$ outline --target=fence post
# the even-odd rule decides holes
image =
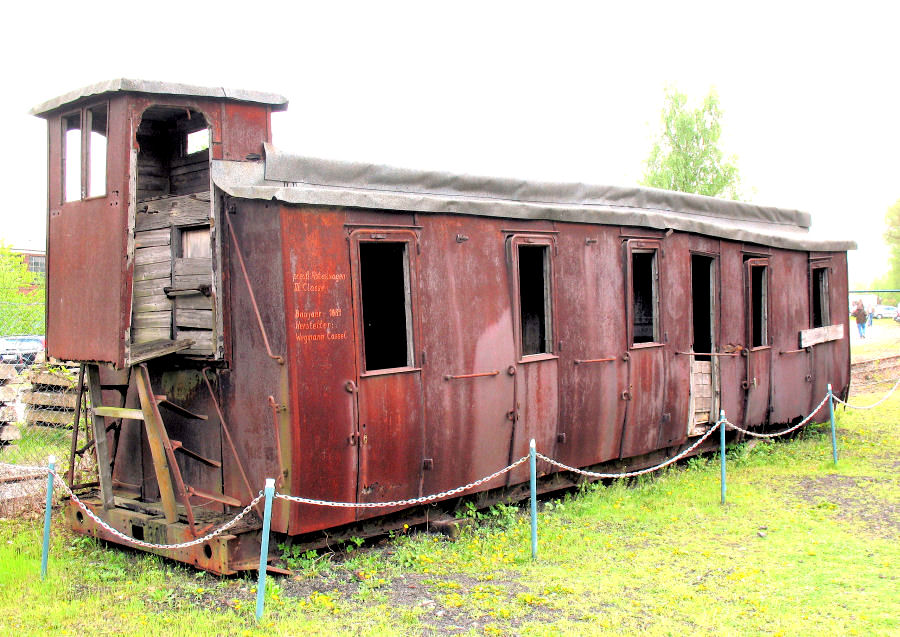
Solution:
[[[718,425],[720,428],[720,452],[721,474],[720,480],[721,486],[721,505],[725,505],[726,501],[726,458],[725,437],[726,430],[725,423],[726,419],[724,410],[721,410]]]
[[[530,498],[531,520],[531,547],[533,560],[537,560],[537,511],[536,488],[536,444],[534,439],[531,438],[529,452],[530,478]]]
[[[52,454],[48,458],[48,476],[44,523],[42,552],[41,569],[41,580],[45,579],[47,570],[49,549],[49,544],[52,504],[53,484],[56,458]]]
[[[260,561],[258,578],[256,616],[257,621],[261,619],[264,607],[264,600],[266,580],[266,574],[271,515],[272,503],[274,495],[275,483],[274,479],[266,479],[264,492],[265,498],[263,525],[261,538]]]
[[[832,385],[829,383],[827,385],[829,409],[833,456],[833,460],[836,467],[838,461],[836,441],[836,431]]]

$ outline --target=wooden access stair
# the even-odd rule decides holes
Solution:
[[[117,384],[101,385],[99,365],[87,365],[88,384],[92,401],[92,420],[98,464],[101,499],[104,510],[114,507],[112,472],[121,420],[142,421],[147,435],[155,474],[158,484],[162,509],[167,523],[178,521],[177,503],[183,506],[191,533],[196,533],[195,519],[189,498],[196,496],[234,507],[242,506],[240,500],[218,493],[212,493],[184,483],[176,458],[176,451],[210,467],[221,468],[221,462],[208,458],[184,446],[181,441],[170,439],[160,411],[160,406],[185,418],[207,420],[207,415],[194,413],[168,400],[166,396],[153,394],[147,366],[142,363],[128,369],[123,384],[121,378]],[[137,387],[140,409],[125,407],[127,390],[133,380]],[[104,405],[102,395],[104,389],[118,389],[121,397],[119,405]],[[113,448],[109,448],[107,431],[114,431]]]

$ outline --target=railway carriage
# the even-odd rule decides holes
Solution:
[[[200,536],[250,503],[271,476],[282,493],[334,501],[378,503],[441,492],[489,475],[524,455],[532,438],[541,452],[573,467],[648,466],[692,443],[713,424],[720,409],[744,428],[794,423],[815,407],[829,383],[845,398],[849,384],[847,252],[852,242],[813,238],[807,213],[650,189],[526,182],[322,160],[284,153],[272,145],[270,115],[288,106],[278,95],[121,79],[80,89],[34,108],[49,128],[47,347],[53,357],[85,363],[100,486],[82,498],[110,527],[147,542],[174,543]],[[317,508],[276,500],[271,528],[293,538],[390,525],[392,508]],[[220,574],[256,568],[261,523],[251,514],[227,533],[203,544],[162,553]],[[472,490],[482,494],[515,493],[528,478],[521,466]],[[75,531],[120,541],[70,503],[66,514]],[[566,484],[568,477],[543,464],[544,489]],[[422,506],[407,515],[430,515]]]

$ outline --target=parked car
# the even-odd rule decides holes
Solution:
[[[40,335],[30,335],[28,336],[9,336],[0,338],[0,362],[14,365],[17,371],[21,371],[25,367],[32,364],[43,354],[45,347],[45,337]]]
[[[876,305],[873,312],[874,318],[878,319],[885,318],[896,318],[898,315],[898,311],[897,307],[885,305]]]

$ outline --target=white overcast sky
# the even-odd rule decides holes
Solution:
[[[851,256],[851,284],[867,284],[884,269],[888,254],[880,239],[885,210],[900,197],[900,57],[897,28],[900,2],[783,2],[673,2],[660,3],[318,2],[308,6],[299,2],[128,2],[16,6],[27,13],[8,23],[0,49],[5,64],[2,106],[4,201],[0,214],[0,239],[17,247],[43,246],[46,210],[46,123],[27,114],[29,107],[81,86],[120,76],[276,92],[290,98],[289,110],[274,117],[274,144],[298,154],[490,175],[627,185],[638,182],[658,123],[665,85],[674,85],[698,100],[715,86],[724,112],[723,147],[737,156],[746,191],[754,203],[800,209],[812,213],[814,232],[856,240],[861,248]]]

